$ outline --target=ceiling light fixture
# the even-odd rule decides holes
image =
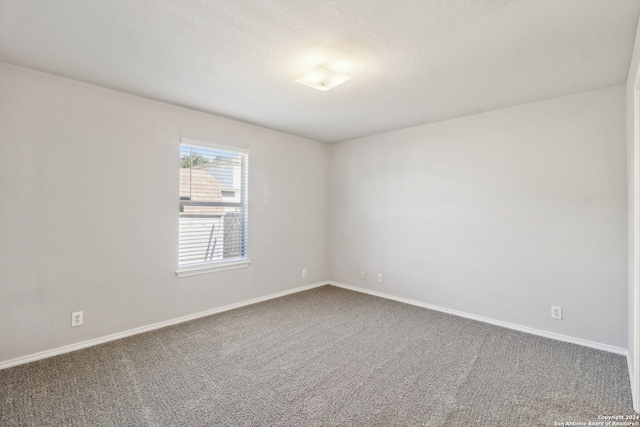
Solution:
[[[352,78],[352,76],[338,73],[331,68],[329,64],[324,63],[318,65],[308,73],[294,81],[296,82],[321,91],[327,91],[347,81]]]

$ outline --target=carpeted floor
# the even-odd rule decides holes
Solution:
[[[553,426],[566,421],[598,421],[598,416],[633,414],[626,360],[621,356],[535,336],[329,286],[319,288],[56,357],[0,371],[0,426],[433,426]]]

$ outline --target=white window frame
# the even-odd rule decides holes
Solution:
[[[199,263],[190,265],[178,266],[175,273],[179,277],[185,277],[222,271],[245,268],[250,266],[251,262],[249,258],[248,237],[248,224],[244,224],[245,234],[245,253],[244,257],[230,260],[218,260]],[[248,149],[222,145],[182,138],[179,144],[183,145],[198,146],[217,150],[243,154],[247,155],[247,163],[246,167],[248,168],[248,157],[250,153]],[[244,211],[244,221],[248,222],[248,182],[242,184],[242,203]],[[248,169],[243,175],[243,179],[248,179]],[[181,201],[178,205],[181,206]]]

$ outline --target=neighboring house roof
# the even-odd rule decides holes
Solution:
[[[180,196],[181,200],[189,200],[193,202],[223,202],[220,182],[215,178],[203,170],[186,168],[180,168]],[[222,216],[225,211],[224,207],[198,206],[184,206],[183,213],[189,215],[208,216],[206,217],[217,216]]]

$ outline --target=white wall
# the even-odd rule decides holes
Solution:
[[[640,87],[640,23],[638,23],[631,63],[626,86],[627,114],[628,203],[628,347],[629,355],[628,360],[631,377],[631,383],[634,399],[634,409],[640,412],[640,403],[638,399],[638,390],[640,383],[640,377],[638,373],[639,348],[640,344],[638,327],[640,306],[639,283],[640,277],[638,254],[638,247],[640,243],[638,236],[639,208],[638,185],[640,162],[638,149],[640,134],[640,98],[637,91]]]
[[[270,294],[326,279],[327,179],[327,145],[313,141],[2,63],[0,67],[0,362],[6,360]],[[250,149],[250,185],[249,268],[183,278],[176,278],[178,227],[178,173],[179,141],[181,137]],[[84,310],[85,326],[70,328],[71,311]],[[309,277],[301,279],[300,270],[306,266]]]
[[[11,65],[0,63],[0,344],[0,362],[38,352],[329,279],[495,319],[620,347],[627,348],[627,319],[625,88],[620,86],[329,145]],[[250,148],[250,268],[179,279],[174,274],[177,262],[178,176],[177,165],[179,137]],[[70,328],[70,312],[85,310],[85,326]],[[549,306],[563,305],[565,320],[550,320]],[[376,272],[385,273],[385,284],[375,284]],[[358,279],[361,268],[369,273],[366,282]],[[306,280],[299,277],[303,266],[310,271]]]
[[[476,315],[626,349],[627,339],[627,218],[625,123],[625,90],[623,85],[353,140],[332,145],[329,152],[330,200],[330,276],[335,281]],[[563,306],[564,321],[550,319],[550,305]],[[384,273],[384,284],[377,284],[375,273]],[[365,281],[358,279],[361,268],[368,273]]]

